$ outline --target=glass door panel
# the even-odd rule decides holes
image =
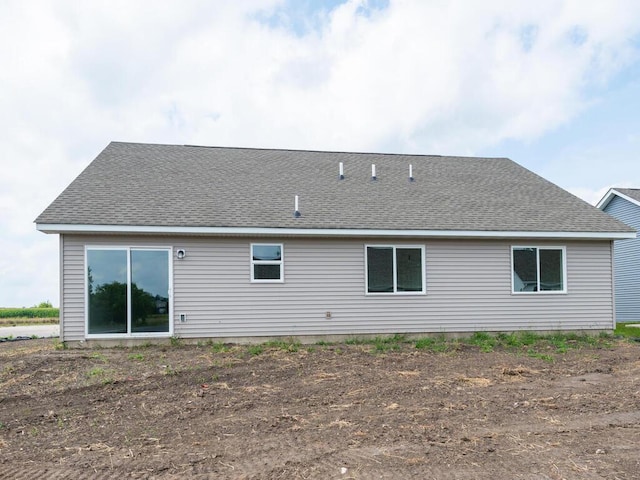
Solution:
[[[127,293],[127,250],[95,250],[87,250],[88,312],[88,334],[127,333],[127,312],[128,308]]]
[[[169,332],[169,259],[167,250],[131,249],[131,333],[154,332]]]

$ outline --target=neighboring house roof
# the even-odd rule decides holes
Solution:
[[[606,207],[615,196],[618,196],[636,205],[640,206],[640,189],[628,188],[621,188],[613,187],[608,191],[602,199],[598,202],[597,207],[603,211]]]
[[[216,233],[367,234],[390,233],[401,235],[466,236],[532,236],[594,238],[627,238],[635,235],[634,230],[555,185],[506,158],[476,158],[445,156],[331,152],[164,145],[112,142],[98,156],[36,220],[38,229],[48,233],[94,231],[135,232]],[[294,195],[299,195],[300,218],[294,217]],[[339,162],[343,162],[345,179],[339,180]],[[376,166],[377,181],[371,179],[371,164]],[[408,181],[410,164],[415,181]]]

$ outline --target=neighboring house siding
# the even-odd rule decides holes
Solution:
[[[581,329],[609,329],[613,328],[612,301],[611,250],[609,241],[560,242],[468,240],[406,240],[394,242],[389,239],[327,239],[94,236],[64,235],[64,303],[63,340],[83,340],[85,324],[84,311],[85,292],[84,245],[171,246],[187,249],[187,257],[182,260],[173,259],[174,305],[174,334],[183,337],[244,337],[251,336],[444,332]],[[426,295],[394,296],[365,296],[364,244],[426,245]],[[511,245],[565,245],[567,258],[568,294],[515,295],[511,293]],[[271,241],[284,244],[284,283],[259,284],[250,282],[250,243]],[[179,323],[179,313],[187,313],[187,322]]]
[[[614,244],[615,297],[616,320],[620,322],[640,321],[640,238],[634,239],[616,240]],[[640,231],[640,207],[616,195],[603,210],[615,218]]]

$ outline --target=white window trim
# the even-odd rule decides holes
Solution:
[[[262,242],[260,243],[251,243],[249,252],[250,262],[250,279],[251,283],[284,283],[284,243],[272,243]],[[279,246],[281,256],[280,260],[253,260],[253,250],[254,246]],[[280,279],[257,279],[253,276],[255,272],[254,268],[255,265],[280,265]]]
[[[164,338],[171,337],[174,333],[174,321],[173,314],[174,310],[173,291],[173,246],[142,246],[120,245],[85,245],[84,258],[84,311],[85,327],[84,334],[86,339],[111,339],[134,338]],[[160,250],[167,251],[168,259],[168,271],[169,289],[168,293],[169,301],[169,327],[168,332],[147,332],[107,334],[89,334],[89,297],[87,285],[88,285],[88,259],[87,254],[89,250],[123,250],[127,252],[127,296],[131,299],[131,250]],[[127,329],[129,330],[131,326],[131,309],[127,308]]]
[[[425,245],[385,244],[364,244],[364,267],[365,278],[364,291],[366,296],[405,296],[426,295],[426,270]],[[367,252],[369,247],[376,248],[391,248],[393,251],[393,292],[368,292],[368,257]],[[421,269],[422,291],[397,291],[397,275],[396,252],[396,248],[405,249],[421,249]]]
[[[523,245],[512,245],[510,250],[511,260],[511,294],[516,295],[560,295],[568,293],[567,263],[566,246],[557,246]],[[536,259],[536,264],[538,284],[538,291],[514,291],[514,274],[514,250],[519,249],[529,249],[531,248],[537,248]],[[540,263],[539,254],[540,250],[562,250],[562,264],[563,286],[562,290],[539,290],[540,278]]]

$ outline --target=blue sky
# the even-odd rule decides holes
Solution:
[[[637,0],[469,1],[404,0],[284,1],[277,0],[149,2],[95,0],[91,2],[5,0],[0,5],[0,140],[2,147],[0,185],[0,263],[0,306],[27,306],[46,300],[59,304],[58,238],[36,232],[33,220],[111,140],[138,142],[508,157],[593,204],[612,186],[640,187],[640,119],[640,4]]]

